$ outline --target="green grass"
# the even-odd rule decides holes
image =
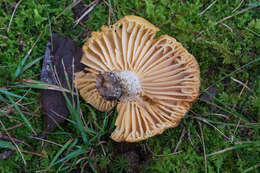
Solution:
[[[110,7],[110,20],[112,24],[123,16],[132,14],[142,16],[161,29],[160,34],[168,34],[174,37],[180,42],[194,55],[200,64],[201,74],[201,92],[203,92],[210,86],[217,87],[217,94],[209,101],[197,100],[190,111],[178,127],[166,131],[161,135],[153,137],[139,144],[152,153],[142,166],[142,172],[205,172],[205,166],[208,172],[259,172],[260,138],[260,74],[258,70],[260,63],[260,23],[259,2],[255,0],[235,0],[231,1],[219,0],[207,10],[203,12],[213,1],[203,0],[178,1],[164,0],[148,0],[144,1],[136,0],[106,0]],[[31,146],[26,146],[20,143],[13,144],[12,141],[0,139],[0,154],[8,148],[13,151],[13,155],[7,160],[0,160],[0,172],[33,172],[43,170],[49,170],[49,172],[69,172],[74,169],[85,169],[91,172],[98,172],[98,168],[110,172],[127,172],[131,166],[127,162],[125,156],[116,153],[114,142],[108,137],[114,128],[115,110],[105,113],[98,112],[79,98],[76,105],[70,104],[69,109],[71,114],[67,123],[58,128],[47,137],[46,142],[26,137],[42,133],[44,128],[43,113],[40,107],[40,88],[47,87],[40,84],[21,86],[21,81],[30,79],[39,81],[41,69],[41,61],[44,54],[47,41],[51,31],[68,36],[79,45],[84,44],[84,39],[103,25],[108,25],[109,9],[105,3],[101,3],[91,14],[87,22],[74,28],[74,20],[71,8],[72,0],[47,0],[23,0],[16,10],[8,31],[9,24],[16,1],[12,0],[1,0],[0,5],[0,116],[1,123],[0,134],[8,132],[11,136],[21,139]],[[237,82],[248,83],[249,90]],[[184,127],[186,132],[183,138],[180,138]],[[174,153],[177,143],[181,144]],[[82,0],[87,3],[91,2],[87,0]],[[21,154],[17,149],[21,149]],[[226,20],[222,20],[229,16]]]

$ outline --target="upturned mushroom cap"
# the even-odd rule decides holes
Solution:
[[[83,47],[84,56],[82,58],[81,62],[87,66],[86,69],[89,73],[80,72],[75,75],[75,84],[85,101],[101,111],[106,111],[111,110],[117,103],[118,116],[115,123],[116,127],[111,136],[113,140],[118,141],[137,142],[161,133],[167,129],[177,126],[199,94],[200,80],[200,72],[198,63],[192,55],[178,42],[173,38],[167,35],[163,35],[158,38],[154,38],[159,29],[141,17],[133,16],[126,16],[111,26],[103,26],[100,32],[93,32],[90,38],[86,42]],[[110,80],[107,74],[113,74]]]

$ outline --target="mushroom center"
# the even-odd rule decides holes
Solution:
[[[105,99],[111,101],[115,100],[126,101],[131,101],[138,97],[140,95],[141,91],[141,86],[137,77],[135,73],[130,71],[121,71],[119,72],[102,72],[96,76],[96,87],[100,95]]]

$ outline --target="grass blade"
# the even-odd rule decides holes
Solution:
[[[67,95],[64,93],[63,92],[66,102],[67,102],[67,106],[72,116],[76,122],[77,124],[76,123],[76,128],[80,131],[82,138],[85,144],[88,144],[88,140],[84,130],[84,127],[82,122],[80,118],[80,112],[78,111],[73,107],[71,102]]]
[[[78,156],[86,152],[86,149],[85,148],[82,148],[78,149],[74,151],[67,155],[63,158],[54,163],[53,162],[53,166],[59,163],[69,160]]]
[[[4,102],[5,103],[9,101],[7,100],[1,95],[0,96],[0,102]]]
[[[231,109],[229,108],[224,105],[226,108],[224,108],[214,103],[207,101],[203,99],[199,99],[199,100],[211,105],[212,105],[221,110],[231,114],[238,118],[239,118],[248,123],[249,121],[249,120],[239,113],[237,112],[233,109]],[[216,98],[215,100],[217,100]]]
[[[2,89],[0,89],[0,93],[2,93],[8,96],[14,96],[12,97],[22,98],[22,96],[17,95]]]
[[[49,168],[53,166],[54,166],[55,161],[58,159],[58,158],[69,145],[73,140],[74,139],[69,139],[71,140],[68,140],[65,144],[57,153],[54,157],[50,164]]]
[[[242,66],[238,68],[232,72],[226,75],[220,79],[216,81],[216,82],[209,86],[210,87],[214,86],[215,85],[225,79],[232,76],[232,75],[237,73],[243,69],[259,61],[260,61],[260,57],[256,58],[253,58],[253,60]]]
[[[98,172],[93,165],[91,159],[89,162],[90,169],[91,168],[94,173],[98,173]]]
[[[243,173],[245,173],[253,171],[253,170],[258,168],[259,166],[260,168],[260,163],[257,164],[243,171]]]
[[[15,148],[13,144],[11,142],[5,141],[0,139],[0,148],[6,148],[11,149]]]
[[[24,121],[34,134],[37,135],[37,134],[32,127],[30,123],[23,113],[22,112],[14,100],[8,95],[7,96],[9,100],[13,105]]]
[[[45,30],[46,29],[42,30],[35,42],[33,44],[29,51],[28,51],[26,55],[22,60],[18,66],[15,72],[15,80],[22,72],[25,64],[33,49],[37,43],[40,39],[42,35]]]
[[[44,56],[40,56],[42,57],[39,57],[35,59],[31,62],[24,66],[24,69],[23,67],[22,72],[26,71],[28,69],[36,63],[41,60],[42,60]]]
[[[251,3],[247,6],[252,7],[256,7],[260,6],[260,2],[253,2],[255,3]]]

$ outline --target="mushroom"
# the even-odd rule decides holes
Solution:
[[[110,137],[117,142],[121,141],[134,142],[140,141],[161,133],[167,129],[176,127],[187,112],[191,106],[192,102],[196,99],[199,93],[200,81],[200,73],[199,66],[195,58],[178,42],[172,37],[167,35],[163,35],[157,38],[155,36],[159,29],[141,17],[130,15],[121,19],[115,24],[111,26],[102,26],[101,31],[93,32],[86,42],[83,47],[83,56],[81,62],[86,65],[87,74],[83,71],[76,73],[74,82],[84,100],[100,111],[108,111],[117,105],[118,116],[115,123],[116,128]]]

